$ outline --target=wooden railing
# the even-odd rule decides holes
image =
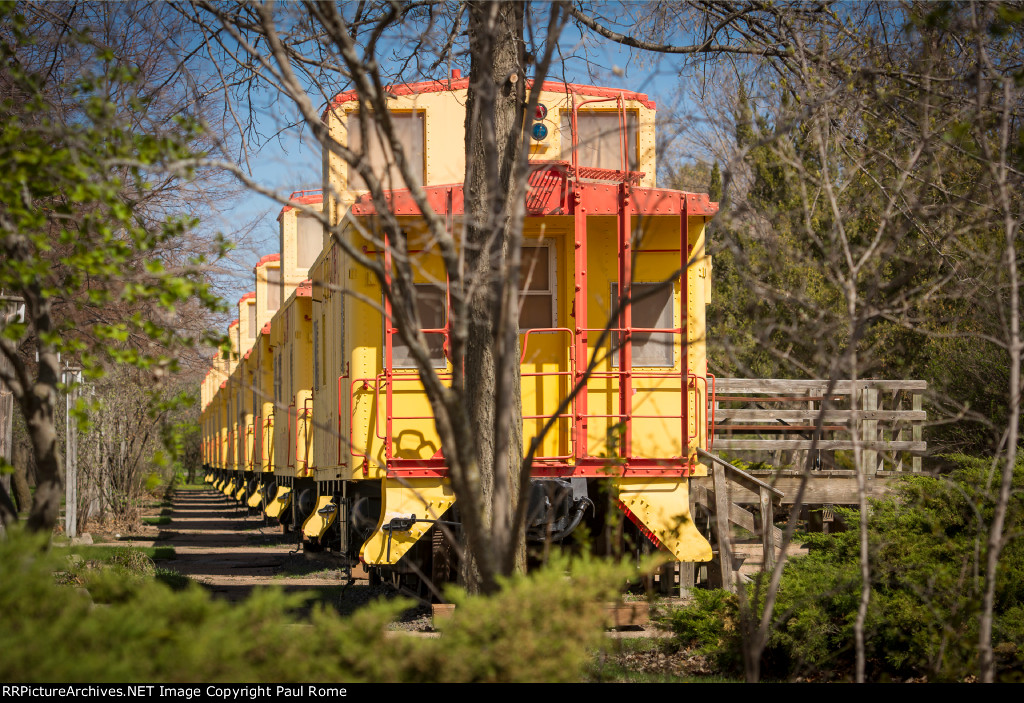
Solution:
[[[785,496],[782,492],[711,453],[697,448],[698,455],[712,463],[712,489],[698,483],[693,484],[692,503],[703,506],[714,518],[718,561],[721,570],[722,586],[734,593],[739,581],[738,574],[732,565],[734,553],[731,537],[731,522],[760,537],[764,570],[770,572],[774,566],[777,550],[782,541],[781,531],[774,524],[774,507]],[[756,509],[759,520],[755,520],[755,513],[733,501],[731,484],[736,484],[758,495],[758,501]]]
[[[753,379],[717,378],[708,418],[714,417],[712,451],[770,464],[776,468],[803,468],[807,459],[807,452],[814,449],[813,466],[818,469],[837,469],[845,461],[853,469],[853,453],[856,437],[862,450],[859,471],[872,475],[882,471],[921,471],[921,456],[927,449],[922,430],[926,417],[921,400],[928,383],[918,380],[840,380],[832,387],[824,380]],[[820,419],[821,431],[815,444],[815,431]],[[848,452],[844,459],[835,452]]]

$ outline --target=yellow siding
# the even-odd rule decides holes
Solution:
[[[345,257],[340,247],[330,243],[311,270],[313,285],[313,320],[317,323],[315,372],[319,372],[319,377],[315,380],[314,413],[319,425],[325,429],[316,433],[314,440],[314,464],[317,470],[316,477],[320,480],[342,479],[342,470],[349,465],[350,454],[348,444],[348,402],[351,380],[348,370],[349,359],[345,355],[345,339],[343,329],[346,278]],[[339,387],[343,406],[339,416]]]
[[[308,294],[299,296],[294,293],[287,299],[272,324],[271,330],[277,367],[280,396],[277,400],[277,412],[274,423],[275,471],[287,476],[312,476],[311,449],[314,434],[312,413],[311,302]]]
[[[388,108],[395,112],[423,111],[424,115],[425,185],[462,183],[465,175],[464,129],[465,117],[466,89],[391,97]],[[571,141],[571,135],[562,135],[560,129],[562,111],[571,111],[569,96],[564,92],[542,91],[540,101],[549,109],[545,121],[549,135],[543,142],[531,142],[531,160],[560,160],[562,153],[562,140]],[[639,185],[643,187],[654,187],[656,170],[655,137],[655,111],[635,100],[624,100],[624,109],[638,115],[637,154],[639,170],[645,174]],[[354,197],[349,190],[348,165],[334,153],[324,150],[324,180],[332,185],[331,191],[341,194],[331,204],[330,219],[336,223]],[[347,120],[350,113],[358,110],[357,102],[345,102],[328,111],[327,122],[332,138],[347,146]],[[586,105],[582,111],[616,112],[615,101]],[[584,93],[578,99],[589,99]],[[528,120],[527,129],[533,123]]]
[[[259,414],[259,426],[256,433],[255,456],[261,471],[269,472],[274,470],[274,440],[273,429],[277,413],[274,403],[273,370],[273,359],[270,334],[260,333],[254,350],[259,381],[257,401],[260,405]]]
[[[555,413],[561,400],[569,394],[573,385],[571,357],[572,336],[565,332],[532,332],[520,334],[521,364],[521,379],[524,452],[545,425],[545,419],[528,417],[539,415],[546,417]],[[574,293],[572,234],[572,218],[548,218],[527,218],[524,228],[524,246],[547,245],[554,259],[552,268],[556,281],[554,327],[574,330],[575,322],[572,316]],[[572,454],[571,437],[571,417],[559,420],[545,436],[538,449],[537,457],[566,457]],[[571,414],[571,406],[562,413]],[[528,374],[545,374],[540,376],[532,376]]]

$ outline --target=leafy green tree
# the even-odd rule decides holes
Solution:
[[[74,78],[53,72],[53,64],[39,60],[39,48],[18,5],[0,4],[0,85],[0,159],[6,166],[0,177],[0,289],[24,300],[24,321],[8,324],[3,330],[0,349],[13,368],[2,376],[24,416],[35,456],[38,483],[28,521],[30,530],[49,531],[55,524],[60,506],[63,468],[54,419],[58,391],[62,386],[62,359],[83,368],[86,377],[100,376],[106,363],[130,363],[150,371],[155,381],[177,367],[170,350],[193,341],[184,332],[180,313],[185,303],[216,311],[221,304],[204,281],[202,255],[171,266],[160,254],[168,245],[185,237],[197,222],[188,217],[170,217],[158,222],[139,216],[138,205],[160,178],[187,178],[192,174],[183,166],[193,162],[191,144],[201,131],[196,120],[183,115],[174,120],[173,128],[160,134],[138,129],[116,105],[115,95],[130,91],[137,73],[86,33],[65,25],[51,49],[76,48],[87,58]],[[83,325],[64,310],[114,310],[116,319],[100,316]],[[5,524],[14,519],[10,497],[0,494],[0,518]],[[25,355],[22,343],[32,339],[39,362]],[[143,114],[148,107],[144,100],[129,99],[129,104]]]

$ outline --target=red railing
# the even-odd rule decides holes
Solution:
[[[532,175],[531,187],[546,192],[559,187],[571,190],[568,213],[574,220],[574,289],[571,315],[576,327],[529,330],[523,333],[521,363],[525,363],[533,334],[568,334],[569,348],[559,347],[559,367],[552,371],[523,371],[522,379],[564,378],[569,389],[577,389],[574,398],[556,417],[557,423],[568,422],[567,453],[535,457],[539,463],[568,469],[583,464],[593,468],[608,458],[588,454],[588,419],[614,420],[623,424],[620,452],[623,470],[645,471],[652,475],[683,471],[684,476],[691,468],[688,448],[694,440],[710,449],[711,437],[707,420],[709,399],[714,397],[714,376],[709,390],[705,367],[690,368],[687,346],[689,238],[686,194],[678,194],[679,240],[676,248],[638,249],[635,245],[631,186],[645,174],[630,171],[629,124],[622,94],[616,97],[579,101],[573,95],[571,118],[571,163],[554,163]],[[428,460],[395,459],[395,429],[404,422],[432,420],[433,416],[396,415],[394,397],[402,384],[422,382],[416,370],[395,371],[393,353],[394,326],[390,299],[384,297],[385,332],[383,370],[374,377],[351,380],[349,390],[350,418],[349,441],[353,457],[363,459],[364,472],[368,470],[370,447],[360,450],[353,441],[356,398],[372,393],[372,432],[366,440],[380,440],[384,446],[383,456],[389,467],[445,467],[440,455]],[[580,179],[600,179],[619,184],[608,191],[602,212],[616,215],[616,254],[619,313],[610,330],[586,328],[589,293],[587,279],[587,213],[579,209],[583,200]],[[646,254],[677,254],[680,269],[672,286],[678,285],[680,327],[634,327],[632,312],[635,257]],[[620,168],[616,170],[579,166],[578,111],[587,104],[614,101],[618,117]],[[678,421],[680,448],[679,457],[650,458],[633,456],[633,421],[653,419]],[[673,367],[665,370],[635,370],[633,355],[634,336],[640,334],[673,334]],[[607,350],[590,348],[590,333],[612,333],[618,340],[618,367],[585,375],[594,356]],[[679,393],[679,413],[635,412],[635,390]],[[589,380],[611,379],[604,392],[618,395],[618,412],[589,412]],[[382,254],[386,283],[391,283],[392,249],[387,241],[383,249],[371,253]],[[448,349],[448,327],[421,330],[425,334],[443,334]],[[339,464],[341,456],[341,376],[339,380]],[[523,420],[546,421],[551,416],[525,413]],[[444,219],[451,226],[451,193]],[[695,413],[690,418],[688,407],[692,397]],[[442,372],[441,379],[450,381],[450,375]]]
[[[575,358],[575,348],[572,329],[566,328],[536,328],[524,331],[523,336],[522,349],[520,363],[525,363],[529,347],[529,342],[531,334],[567,334],[569,338],[568,351],[569,369],[565,371],[535,372],[521,372],[521,378],[567,377],[569,389],[577,378]],[[577,456],[577,439],[573,430],[572,423],[575,413],[575,400],[569,404],[569,412],[556,415],[559,420],[569,419],[570,425],[568,435],[568,443],[569,453],[560,455],[548,455],[536,454],[534,460],[540,462],[547,462],[568,461]],[[523,413],[522,420],[546,420],[552,416],[548,414],[532,415]],[[557,404],[561,404],[563,398],[557,398]]]
[[[346,372],[337,378],[336,398],[337,404],[337,464],[342,465],[342,431],[343,427],[342,422],[343,411],[342,404],[342,379],[346,379],[349,377],[348,366],[346,363]]]
[[[364,447],[363,452],[357,452],[354,440],[353,432],[355,427],[354,414],[356,405],[355,400],[356,392],[355,388],[357,384],[362,384],[361,391],[370,391],[369,381],[373,381],[376,385],[376,378],[357,378],[350,381],[349,408],[350,417],[349,430],[349,442],[350,452],[354,458],[360,458],[363,460],[362,465],[364,476],[368,474],[369,455],[366,453],[369,447]],[[377,407],[375,390],[375,397],[374,408]]]
[[[273,449],[274,445],[273,440],[274,414],[272,414],[263,422],[263,438],[261,444],[261,469],[263,465],[272,467],[273,459]],[[270,448],[270,453],[266,452],[268,447]],[[274,412],[276,413],[276,407]]]
[[[254,457],[255,423],[256,419],[254,415],[253,424],[246,424],[246,436],[245,445],[243,448],[244,454],[243,461],[250,471],[254,469]],[[252,438],[252,444],[249,443],[250,438]]]
[[[295,467],[298,471],[299,456],[299,421],[302,420],[303,445],[305,450],[303,453],[302,464],[302,470],[309,470],[309,455],[310,451],[309,430],[309,424],[308,419],[312,414],[312,397],[308,397],[303,402],[303,406],[301,416],[296,410],[295,427]]]
[[[716,394],[716,378],[714,374],[706,373],[706,378],[711,378],[711,392],[709,402],[711,416],[706,425],[707,429],[707,437],[706,442],[708,452],[712,451],[714,438],[715,412],[717,403]]]
[[[292,421],[293,413],[297,419],[297,414],[292,412],[296,407],[294,403],[288,406],[287,411],[287,425],[286,460],[285,466],[289,468],[296,468],[292,460],[291,452],[292,448],[292,435],[291,431],[292,427]],[[297,448],[297,434],[296,436],[296,450]],[[297,430],[297,421],[296,423],[296,432]]]

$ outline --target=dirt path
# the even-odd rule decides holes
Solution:
[[[371,587],[363,569],[357,565],[349,572],[337,557],[327,554],[302,554],[294,534],[283,534],[281,527],[249,513],[219,492],[210,489],[175,492],[170,508],[162,512],[170,518],[170,523],[157,527],[151,543],[155,546],[172,546],[175,551],[174,559],[161,561],[160,566],[174,570],[202,584],[216,596],[235,601],[244,599],[256,588],[272,587],[307,594],[306,606],[319,602],[334,608],[341,614],[350,614],[373,599],[392,597],[396,594],[386,586]],[[429,608],[415,607],[403,615],[395,625],[397,629],[422,631],[430,628]]]
[[[170,507],[152,509],[145,514],[149,518],[169,519],[168,523],[156,526],[145,526],[135,535],[116,536],[114,544],[146,547],[174,547],[174,558],[159,560],[158,566],[175,571],[203,585],[215,595],[233,601],[243,600],[257,588],[274,586],[289,592],[308,593],[307,605],[317,601],[327,603],[343,613],[351,612],[366,601],[384,594],[378,589],[370,589],[365,572],[358,566],[349,573],[339,559],[326,555],[304,555],[298,547],[295,534],[283,534],[280,526],[250,514],[218,491],[208,489],[175,491]]]
[[[370,586],[364,570],[358,565],[349,573],[338,557],[327,554],[303,554],[294,534],[284,534],[280,526],[253,515],[215,489],[176,491],[169,507],[151,509],[146,517],[168,517],[170,522],[157,526],[146,526],[137,534],[121,537],[115,542],[121,545],[174,547],[174,558],[159,560],[158,566],[175,571],[201,584],[217,597],[235,601],[244,600],[257,588],[273,587],[306,594],[304,611],[318,601],[332,607],[342,614],[350,614],[373,599],[397,596],[389,586]],[[426,632],[433,629],[429,606],[421,605],[406,611],[392,627],[399,630]],[[608,634],[614,637],[662,636],[651,627]]]

